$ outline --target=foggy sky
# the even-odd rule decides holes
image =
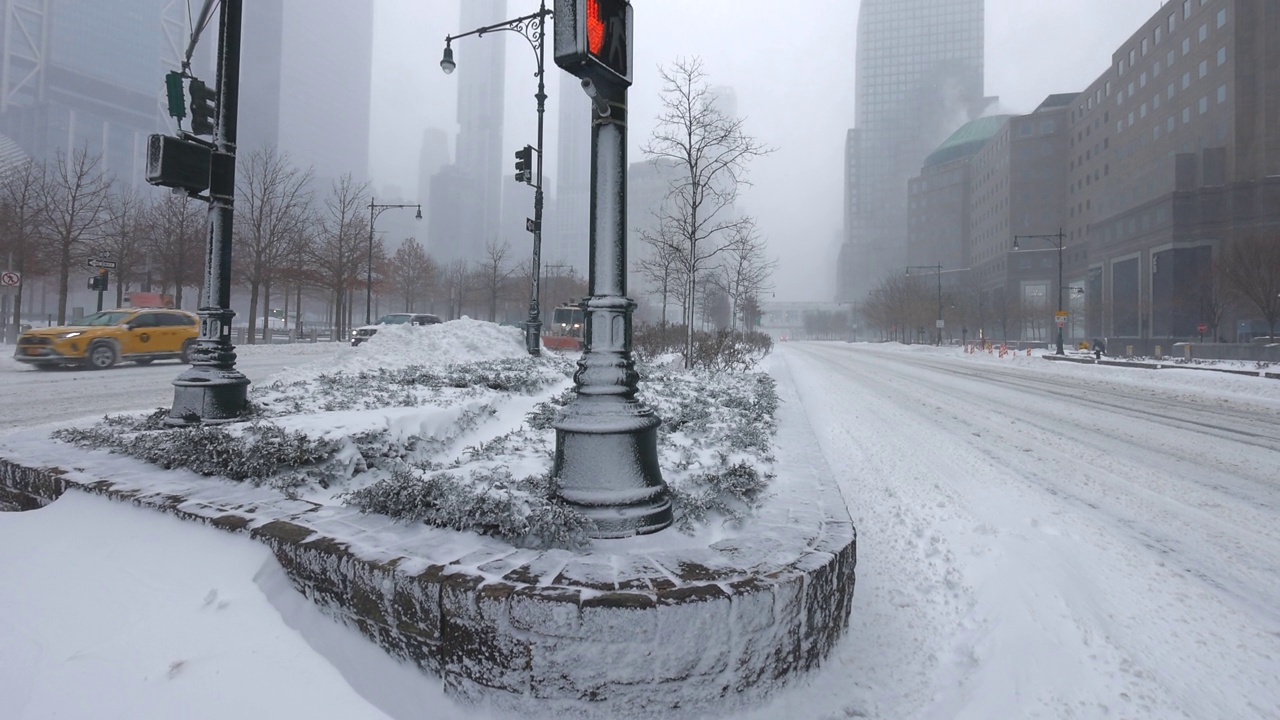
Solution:
[[[809,4],[738,0],[635,0],[634,83],[630,92],[629,163],[645,159],[639,149],[652,130],[659,108],[657,66],[683,56],[701,56],[710,84],[733,86],[748,131],[777,152],[754,162],[740,205],[759,218],[760,228],[781,264],[775,276],[776,300],[830,300],[834,291],[834,264],[841,233],[844,136],[854,122],[854,46],[858,6],[857,0],[817,0]],[[375,16],[371,124],[370,173],[377,195],[410,197],[416,192],[418,151],[424,127],[435,126],[455,135],[457,76],[467,70],[462,60],[452,77],[439,70],[444,36],[474,29],[458,27],[458,0],[374,0]],[[1080,91],[1109,67],[1112,52],[1164,3],[1157,0],[1074,0],[1069,3],[1047,3],[1030,0],[986,0],[986,94],[999,96],[1004,111],[1029,112],[1048,94]],[[504,170],[516,148],[535,142],[535,57],[527,42],[512,32],[460,39],[457,45],[505,40],[508,69],[505,110]],[[554,188],[557,95],[563,73],[554,64],[548,40],[546,159],[549,191]],[[535,12],[537,0],[508,0],[509,17]]]

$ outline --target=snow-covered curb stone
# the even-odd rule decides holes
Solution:
[[[747,529],[730,539],[694,539],[669,531],[644,538],[598,542],[587,552],[523,550],[489,538],[437,528],[393,523],[385,517],[283,497],[271,489],[210,480],[184,472],[169,472],[157,483],[155,470],[131,458],[57,444],[24,442],[18,433],[0,441],[0,507],[37,508],[73,488],[155,508],[231,531],[244,531],[269,545],[298,588],[330,614],[353,626],[389,651],[442,678],[451,695],[540,715],[624,717],[718,714],[755,700],[819,663],[847,628],[854,587],[855,532],[839,490],[835,487],[788,380],[780,380],[780,448],[773,494]]]

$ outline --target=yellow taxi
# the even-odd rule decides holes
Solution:
[[[63,365],[75,365],[93,369],[107,369],[122,361],[134,362],[141,365],[164,359],[175,359],[185,363],[190,362],[190,353],[199,334],[198,316],[182,310],[154,308],[136,308],[102,311],[85,317],[71,325],[27,330],[19,337],[14,356],[16,360],[44,370]]]

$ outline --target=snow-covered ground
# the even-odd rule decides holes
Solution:
[[[1149,371],[964,354],[956,349],[787,342],[767,362],[784,401],[801,404],[859,530],[858,583],[849,633],[819,672],[781,692],[747,718],[1280,718],[1280,431],[1280,381],[1184,370]],[[0,515],[0,717],[31,720],[60,717],[219,718],[230,715],[314,718],[483,718],[500,716],[457,705],[441,695],[439,684],[384,657],[361,637],[322,618],[290,588],[268,552],[248,540],[94,498],[71,496],[37,512]],[[0,421],[18,425],[9,382],[33,375],[0,365]],[[152,407],[166,400],[83,408],[84,415]],[[56,403],[73,396],[69,374],[47,390]]]

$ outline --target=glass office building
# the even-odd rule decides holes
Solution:
[[[960,126],[980,114],[985,104],[983,93],[984,53],[984,0],[862,0],[857,31],[855,127],[847,134],[845,155],[844,240],[838,268],[837,291],[840,301],[857,301],[866,295],[887,273],[901,273],[907,261],[907,181],[918,173],[927,154]]]

